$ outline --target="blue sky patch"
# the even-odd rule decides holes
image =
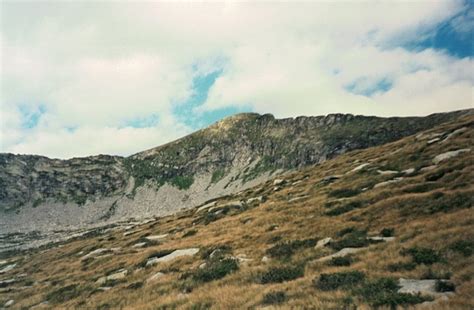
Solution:
[[[173,110],[173,114],[181,121],[193,129],[198,129],[209,125],[225,117],[238,113],[251,111],[251,107],[247,106],[243,107],[239,106],[232,106],[205,112],[197,113],[196,109],[207,101],[209,91],[216,80],[222,73],[222,70],[218,70],[206,75],[196,76],[193,80],[193,86],[194,94],[185,102],[177,105]]]
[[[374,81],[369,80],[369,79],[364,77],[357,80],[345,86],[346,90],[352,93],[369,97],[377,93],[383,93],[389,91],[393,86],[393,82],[386,78],[381,79]]]
[[[464,9],[460,13],[445,21],[439,24],[428,32],[420,35],[421,40],[416,38],[405,44],[404,47],[412,51],[419,51],[430,48],[444,51],[448,54],[455,57],[461,58],[474,56],[474,1],[466,0],[464,5]]]
[[[20,105],[18,108],[21,115],[21,127],[24,129],[30,129],[35,128],[38,124],[41,117],[47,110],[45,106],[46,105],[41,104],[37,106],[25,105]]]

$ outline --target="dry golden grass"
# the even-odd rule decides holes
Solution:
[[[441,301],[423,309],[474,309],[474,281],[473,256],[465,256],[449,249],[453,243],[460,240],[474,240],[474,215],[471,208],[474,189],[472,183],[474,176],[472,152],[441,162],[435,170],[416,173],[386,187],[372,188],[376,184],[394,177],[378,174],[376,170],[400,170],[430,166],[434,157],[447,151],[472,147],[474,116],[468,116],[456,122],[442,125],[428,132],[448,132],[467,126],[468,130],[446,141],[427,145],[426,140],[419,140],[414,136],[379,147],[351,152],[319,165],[283,175],[286,182],[279,191],[274,191],[272,181],[225,199],[221,202],[264,196],[266,201],[245,211],[227,215],[206,225],[202,223],[194,224],[205,212],[197,213],[192,209],[134,228],[136,233],[123,237],[123,231],[112,231],[102,235],[69,242],[61,246],[11,258],[19,266],[1,279],[25,273],[34,284],[28,288],[19,282],[0,294],[0,303],[10,299],[15,299],[14,309],[29,308],[47,300],[48,294],[65,286],[76,284],[80,287],[78,294],[63,302],[43,304],[37,308],[80,309],[230,309],[263,307],[262,300],[267,293],[280,291],[286,293],[287,301],[272,307],[276,309],[335,309],[350,308],[357,304],[359,309],[370,309],[368,305],[348,291],[339,290],[326,292],[316,289],[312,282],[322,273],[356,270],[365,272],[367,278],[389,277],[420,278],[429,273],[441,275],[450,274],[451,280],[456,286],[456,293],[446,301]],[[275,258],[265,263],[261,261],[267,250],[278,242],[314,238],[337,237],[338,232],[349,227],[367,230],[369,235],[376,235],[384,228],[394,228],[396,238],[394,242],[374,244],[354,255],[356,261],[349,267],[335,267],[315,260],[333,252],[330,248],[316,249],[312,247],[298,249],[289,259],[281,261]],[[202,283],[196,283],[182,278],[186,272],[197,270],[204,261],[199,254],[143,269],[136,267],[156,251],[197,247],[202,250],[220,245],[230,246],[233,255],[244,254],[253,261],[240,265],[240,269],[218,280]],[[428,266],[422,264],[411,270],[388,271],[389,264],[411,261],[409,257],[401,255],[401,250],[415,246],[431,248],[441,253],[445,261]],[[304,277],[281,283],[260,284],[257,280],[260,273],[273,266],[292,266],[305,262]],[[121,267],[130,271],[124,282],[120,282],[107,291],[99,291],[98,278]],[[146,235],[169,233],[169,237],[157,245],[139,249],[133,249],[130,245]],[[120,247],[120,251],[111,256],[95,259],[86,264],[79,258],[92,250],[101,247],[109,248]],[[356,201],[362,203],[359,207],[337,216],[327,216],[327,203],[333,201],[337,206]],[[368,188],[351,197],[339,198],[330,196],[338,189],[359,189]],[[444,175],[426,188],[416,186],[427,184],[426,177],[444,170]],[[328,185],[320,181],[328,175],[344,175],[340,179]],[[147,278],[159,271],[166,275],[153,283],[146,283]],[[348,172],[365,161],[372,165],[358,172]],[[446,199],[434,212],[427,212],[438,203],[438,199]],[[129,285],[141,281],[142,287],[133,290]],[[183,237],[190,229],[198,231],[194,235]],[[288,202],[293,198],[306,195],[304,199]]]

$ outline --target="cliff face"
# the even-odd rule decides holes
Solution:
[[[50,159],[42,156],[0,154],[0,210],[6,231],[18,229],[46,229],[50,226],[55,229],[76,225],[94,224],[105,221],[114,221],[128,217],[138,217],[168,214],[183,208],[191,207],[210,199],[235,192],[259,183],[278,173],[321,162],[351,150],[365,148],[390,142],[454,119],[472,111],[460,111],[423,117],[399,118],[381,118],[336,114],[325,116],[276,119],[270,114],[261,115],[249,113],[232,116],[176,141],[125,158],[103,155],[65,160]]]

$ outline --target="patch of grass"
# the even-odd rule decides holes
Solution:
[[[353,256],[348,255],[348,256],[339,257],[335,257],[331,259],[332,260],[328,262],[328,265],[333,266],[338,266],[336,267],[343,266],[350,266],[353,262],[354,261],[352,257]]]
[[[435,263],[443,261],[441,256],[438,252],[434,250],[429,248],[419,247],[413,247],[411,248],[402,250],[401,253],[403,256],[409,255],[411,256],[414,263],[419,264],[431,265]]]
[[[89,286],[83,286],[76,284],[70,284],[72,285],[65,286],[51,292],[46,295],[46,300],[54,304],[64,303],[65,302],[80,296],[85,293],[92,292],[93,288]]]
[[[304,266],[299,265],[297,266],[271,267],[265,272],[260,275],[258,279],[261,284],[276,283],[280,283],[297,279],[304,276]]]
[[[398,263],[389,264],[387,267],[387,268],[390,272],[394,272],[405,271],[405,270],[410,271],[415,269],[417,265],[413,262],[396,262]]]
[[[144,285],[143,281],[137,281],[139,282],[134,282],[130,284],[125,288],[129,289],[140,289]]]
[[[192,275],[192,279],[197,282],[209,282],[215,280],[220,279],[233,272],[239,269],[238,263],[233,259],[227,258],[222,260],[209,262],[207,264],[204,268],[196,270]]]
[[[437,292],[454,292],[456,287],[452,282],[446,281],[437,280],[435,288]]]
[[[329,192],[328,195],[329,197],[338,198],[343,198],[352,197],[357,195],[361,193],[361,190],[359,189],[347,188],[343,188],[341,189],[336,189]]]
[[[425,182],[423,183],[417,184],[408,186],[404,188],[403,187],[403,192],[408,193],[423,193],[431,191],[440,187],[442,186],[438,183],[432,182]]]
[[[328,274],[324,273],[320,275],[319,279],[315,280],[314,284],[317,288],[321,290],[326,291],[334,290],[344,288],[346,289],[351,288],[363,281],[365,277],[365,273],[358,271],[349,271],[347,272],[340,272]]]
[[[273,304],[279,304],[284,302],[287,300],[287,296],[285,292],[283,291],[275,291],[277,292],[272,292],[265,294],[262,300],[262,304],[272,305]]]
[[[265,253],[274,258],[285,259],[290,258],[295,252],[297,249],[313,247],[317,244],[317,239],[310,238],[312,239],[297,240],[289,241],[284,243],[280,243],[268,249]]]
[[[349,227],[343,229],[336,233],[337,236],[339,237],[343,237],[343,236],[353,232],[357,229],[353,226]]]
[[[351,202],[350,202],[341,206],[336,207],[326,212],[325,214],[329,216],[337,216],[351,211],[358,208],[362,207],[362,202],[358,201],[353,201]]]
[[[43,199],[35,199],[32,204],[32,207],[35,208],[39,206],[41,204],[45,202],[45,200]]]
[[[421,303],[432,299],[432,298],[419,295],[415,295],[403,293],[398,293],[399,286],[395,279],[389,278],[380,278],[375,280],[365,282],[361,287],[354,290],[354,292],[373,307],[388,306],[392,309],[396,309],[398,305],[405,306]]]
[[[450,245],[450,249],[456,252],[460,252],[463,256],[467,257],[471,256],[474,252],[474,241],[472,240],[459,240]]]

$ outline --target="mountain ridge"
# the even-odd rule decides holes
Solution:
[[[126,157],[101,155],[63,160],[31,155],[0,154],[0,210],[4,215],[0,221],[4,231],[65,229],[78,225],[91,225],[106,221],[116,221],[131,217],[143,217],[168,214],[200,204],[210,199],[244,190],[283,172],[319,163],[354,149],[361,149],[393,141],[467,114],[472,114],[472,109],[447,113],[435,114],[426,117],[390,118],[367,117],[348,114],[332,114],[324,116],[302,116],[294,118],[276,119],[270,114],[245,113],[228,117],[208,127],[169,143]]]

